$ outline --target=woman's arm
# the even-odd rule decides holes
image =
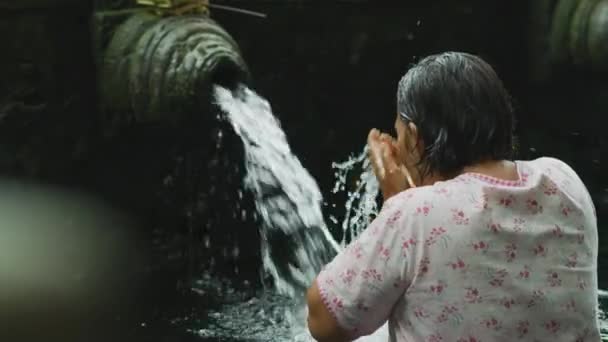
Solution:
[[[404,195],[396,195],[386,202],[381,211],[368,228],[364,231],[332,260],[319,274],[307,292],[309,312],[308,323],[311,334],[319,341],[350,341],[372,333],[386,323],[395,304],[403,294],[407,287],[406,271],[408,258],[402,250],[402,238],[411,222],[404,210],[411,210],[406,204],[410,199]]]
[[[315,280],[307,292],[308,314],[308,327],[311,334],[316,341],[323,342],[327,341],[336,342],[350,341],[345,331],[339,325],[334,317],[323,302],[316,280]]]

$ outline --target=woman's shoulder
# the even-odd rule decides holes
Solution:
[[[535,175],[539,180],[548,179],[566,192],[586,190],[584,183],[575,170],[567,163],[559,159],[552,157],[542,157],[528,161],[517,161],[521,168],[525,169],[525,172]]]
[[[585,184],[574,169],[564,161],[551,157],[542,157],[537,159],[529,161],[519,161],[518,163],[523,164],[525,168],[536,174],[535,177],[540,185],[542,191],[547,191],[547,189],[553,188],[562,194],[562,199],[571,201],[578,206],[592,210],[595,216],[595,208],[588,190]]]
[[[522,164],[529,168],[533,169],[542,173],[550,175],[557,171],[566,175],[570,177],[574,177],[578,178],[578,176],[572,167],[565,162],[561,160],[554,157],[550,157],[546,156],[531,160],[524,161],[522,160],[516,162],[522,166]]]
[[[526,189],[533,191],[543,187],[547,181],[554,183],[564,192],[586,190],[583,183],[575,171],[564,161],[551,157],[543,157],[532,160],[516,160],[520,181],[499,181],[490,177],[479,177],[483,175],[463,174],[452,179],[437,182],[431,185],[422,186],[408,189],[392,197],[384,204],[388,207],[398,207],[402,209],[411,208],[415,210],[433,205],[435,207],[471,204],[475,205],[482,196],[490,192],[495,188],[504,193],[514,189],[519,193]]]

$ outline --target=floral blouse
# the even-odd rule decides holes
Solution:
[[[322,270],[316,280],[324,303],[342,328],[350,332],[353,339],[371,334],[388,321],[390,341],[552,341],[600,341],[597,315],[597,264],[598,242],[596,214],[590,197],[583,183],[571,168],[561,161],[551,158],[541,158],[533,161],[517,161],[519,181],[506,181],[474,173],[465,173],[454,179],[407,190],[389,199],[377,217],[365,231]]]

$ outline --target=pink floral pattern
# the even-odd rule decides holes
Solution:
[[[501,224],[493,221],[490,221],[487,225],[488,230],[495,234],[497,234],[501,232],[502,231],[502,227]]]
[[[478,289],[473,287],[466,287],[465,290],[466,290],[465,301],[469,303],[481,303],[482,299]]]
[[[489,278],[490,279],[488,283],[493,287],[501,287],[503,284],[508,275],[509,275],[507,270],[503,268],[504,269],[492,270],[488,270]]]
[[[573,252],[567,256],[565,264],[568,268],[573,268],[577,266],[577,263],[578,255],[576,251]]]
[[[466,266],[466,265],[462,258],[458,257],[457,257],[455,261],[451,262],[448,262],[446,265],[451,267],[454,270],[460,270],[465,268]]]
[[[410,237],[408,238],[404,238],[402,244],[402,252],[404,257],[407,256],[408,250],[413,247],[416,246],[417,242],[416,238],[414,237]]]
[[[548,180],[542,184],[543,193],[548,196],[553,196],[557,194],[559,190],[557,186],[554,182],[549,179],[550,180]]]
[[[467,336],[469,337],[462,337],[457,340],[457,342],[478,342],[480,341],[476,338],[472,336]]]
[[[477,252],[477,251],[482,252],[482,253],[487,251],[489,247],[489,243],[482,240],[473,243],[470,245],[474,248],[472,249]]]
[[[530,326],[530,324],[528,320],[521,320],[516,323],[516,328],[517,336],[520,340],[521,339],[527,336],[529,332]]]
[[[526,202],[527,210],[528,208],[529,213],[534,214],[538,214],[543,212],[543,207],[542,205],[537,199],[533,198],[528,198]]]
[[[564,311],[569,312],[577,312],[576,303],[574,299],[571,299],[566,302],[567,303],[562,304],[562,307]]]
[[[533,251],[534,255],[538,257],[539,256],[546,257],[547,255],[547,249],[544,245],[540,243],[533,247]]]
[[[447,286],[446,282],[442,280],[438,280],[437,282],[433,283],[429,286],[429,291],[430,293],[436,295],[442,295]]]
[[[510,297],[503,297],[500,302],[504,308],[509,309],[511,309],[515,304],[515,299],[514,299]]]
[[[353,269],[347,269],[341,273],[340,276],[341,279],[344,284],[350,285],[353,281],[357,274],[357,271]]]
[[[429,269],[430,261],[428,257],[426,257],[422,259],[419,265],[418,274],[421,276],[423,276],[428,273]]]
[[[431,203],[426,201],[421,204],[422,205],[417,206],[415,211],[414,214],[415,215],[428,216],[431,211],[431,210],[433,207]]]
[[[471,202],[473,204],[473,208],[478,209],[484,210],[488,210],[489,208],[489,203],[488,205],[489,198],[489,194],[485,193],[478,197],[474,197],[473,195]]]
[[[554,320],[551,320],[544,323],[544,326],[547,332],[554,334],[558,333],[558,332],[560,329],[560,324],[558,321]]]
[[[462,209],[452,209],[452,222],[456,225],[468,225],[469,223],[469,219],[465,213]]]
[[[504,248],[505,260],[510,263],[511,262],[516,258],[517,254],[517,246],[515,243],[511,242],[506,244]]]
[[[513,231],[517,232],[521,232],[526,222],[524,218],[521,217],[517,217],[513,219]]]
[[[363,256],[364,250],[363,246],[359,243],[355,243],[350,245],[348,251],[357,259],[361,259]]]
[[[524,265],[523,269],[519,272],[518,278],[521,279],[529,279],[530,275],[530,268],[528,265]]]
[[[559,274],[557,271],[548,271],[547,274],[547,282],[551,288],[552,287],[561,286],[562,282]]]
[[[382,274],[380,273],[375,269],[367,269],[362,272],[362,278],[367,281],[378,281],[378,282],[382,281]]]
[[[554,229],[552,231],[555,237],[560,238],[564,237],[563,236],[563,232],[560,226],[556,224]]]
[[[504,207],[507,208],[512,207],[510,206],[514,205],[515,199],[516,199],[514,195],[510,194],[511,195],[505,196],[500,198],[499,205]]]
[[[452,180],[432,186],[410,189],[389,199],[371,225],[328,265],[324,267],[316,280],[324,303],[339,324],[356,338],[371,333],[384,324],[389,317],[403,321],[395,327],[401,331],[394,335],[407,341],[446,341],[469,342],[504,340],[506,335],[512,340],[530,341],[551,339],[556,342],[577,338],[581,341],[599,340],[599,328],[595,325],[597,238],[597,227],[592,204],[584,186],[567,165],[554,159],[543,158],[529,162],[517,161],[520,174],[520,181],[505,181],[478,174],[464,174]]]
[[[502,324],[500,320],[495,317],[491,316],[489,318],[482,320],[481,324],[486,328],[491,330],[495,330],[496,331],[501,329],[502,328]]]
[[[401,211],[396,211],[387,221],[387,226],[391,228],[393,228],[394,227],[396,223],[403,214],[403,212]]]
[[[446,239],[448,239],[445,235],[446,231],[443,227],[439,226],[441,227],[435,227],[431,229],[430,236],[425,240],[425,244],[426,246],[430,246],[434,244],[439,240],[441,240],[445,243],[447,243]]]

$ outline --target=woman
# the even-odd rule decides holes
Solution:
[[[592,201],[583,183],[568,165],[551,157],[530,161],[511,161],[513,116],[508,94],[492,68],[480,58],[469,54],[449,52],[425,58],[409,71],[399,83],[397,98],[396,140],[373,129],[369,135],[370,157],[384,197],[384,204],[378,216],[365,231],[321,271],[308,292],[308,327],[317,341],[349,341],[372,333],[388,320],[391,341],[600,341],[597,316],[597,223]]]

